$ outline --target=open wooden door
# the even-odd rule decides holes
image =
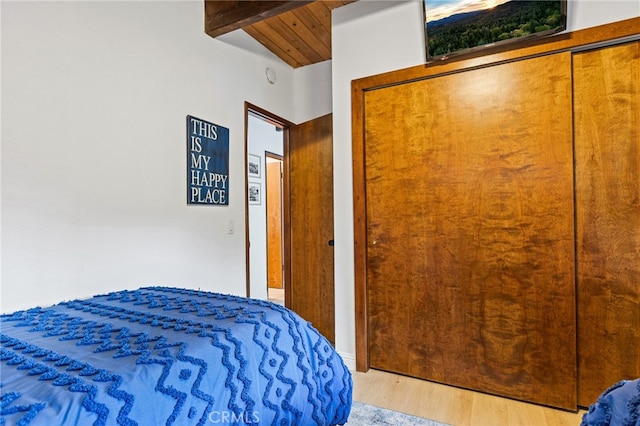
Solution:
[[[283,177],[282,168],[282,157],[266,153],[266,183],[267,189],[266,193],[267,223],[267,282],[268,288],[283,289],[283,248],[282,225],[282,181]]]
[[[285,304],[308,321],[331,342],[335,341],[334,272],[333,227],[333,178],[332,115],[327,115],[290,128],[288,146],[288,151],[285,155],[285,167],[288,171],[288,190],[285,189],[289,210],[285,218],[285,240],[288,245],[289,261],[285,266],[285,274],[290,274],[289,285],[285,290]]]

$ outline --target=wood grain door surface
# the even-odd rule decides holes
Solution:
[[[574,81],[576,168],[576,205],[578,272],[578,352],[579,372],[578,401],[583,407],[593,403],[601,392],[620,380],[640,377],[640,42],[574,54]]]
[[[333,231],[333,156],[332,115],[330,114],[290,128],[289,153],[287,161],[290,184],[289,192],[290,202],[290,287],[285,290],[289,302],[288,306],[314,325],[330,342],[335,343],[334,270]]]
[[[268,288],[275,288],[279,289],[283,288],[283,263],[282,196],[282,160],[271,157],[266,154],[266,181],[267,189],[266,193],[267,221],[267,284]]]
[[[571,410],[576,408],[576,334],[571,74],[571,53],[561,53],[372,90],[365,93],[365,140],[369,354],[370,367]]]

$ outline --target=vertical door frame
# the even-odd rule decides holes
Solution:
[[[248,181],[248,164],[247,160],[248,152],[248,122],[250,113],[259,116],[266,121],[283,130],[283,187],[282,191],[283,201],[283,258],[284,268],[283,275],[285,299],[285,306],[290,306],[290,288],[291,276],[290,261],[291,257],[290,234],[290,226],[291,222],[290,213],[290,186],[288,169],[289,159],[289,129],[295,124],[249,102],[245,101],[244,106],[244,115],[245,119],[244,128],[244,180],[245,228],[245,264],[246,286],[246,296],[250,298],[250,255],[249,222]]]

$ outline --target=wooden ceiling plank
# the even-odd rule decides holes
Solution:
[[[301,53],[295,49],[293,45],[274,30],[270,25],[263,21],[244,28],[246,32],[268,48],[278,56],[294,68],[310,64],[307,58]],[[286,59],[287,56],[292,59],[291,61]],[[292,63],[298,64],[294,66]]]
[[[263,0],[259,1],[225,0],[220,1],[214,0],[205,0],[205,33],[214,38],[218,36],[277,15],[305,5],[311,2],[306,0],[293,0],[281,1]]]
[[[312,63],[319,62],[324,60],[321,56],[308,46],[305,41],[282,20],[280,16],[276,16],[264,22],[271,26],[274,30],[280,34],[280,35],[306,58]]]
[[[358,0],[287,0],[283,1],[269,0],[205,0],[205,32],[214,38],[225,33],[242,28],[252,37],[289,65],[295,68],[331,59],[331,17],[333,9]]]
[[[304,11],[300,16],[293,11],[285,13],[278,16],[291,30],[295,32],[300,39],[321,57],[326,60],[331,58],[331,52],[330,45],[326,46],[323,41],[318,36],[319,33],[327,34],[325,30],[319,31],[322,28],[310,14],[305,15]],[[305,8],[299,8],[298,11],[301,11]],[[303,15],[306,19],[301,19]]]
[[[331,34],[331,9],[326,5],[324,1],[316,1],[311,3],[306,6],[307,10],[315,16],[317,21],[322,25],[327,33]]]
[[[302,7],[290,12],[292,14],[298,18],[311,32],[318,43],[321,43],[328,52],[328,57],[331,58],[331,33],[326,31],[323,26],[312,12],[306,7]],[[327,56],[324,53],[323,56]]]

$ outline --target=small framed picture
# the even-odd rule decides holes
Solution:
[[[257,155],[249,154],[248,157],[248,173],[249,177],[253,177],[258,178],[261,176],[261,157]]]
[[[248,194],[249,204],[252,205],[260,205],[261,203],[261,183],[257,182],[249,182],[248,185]]]

